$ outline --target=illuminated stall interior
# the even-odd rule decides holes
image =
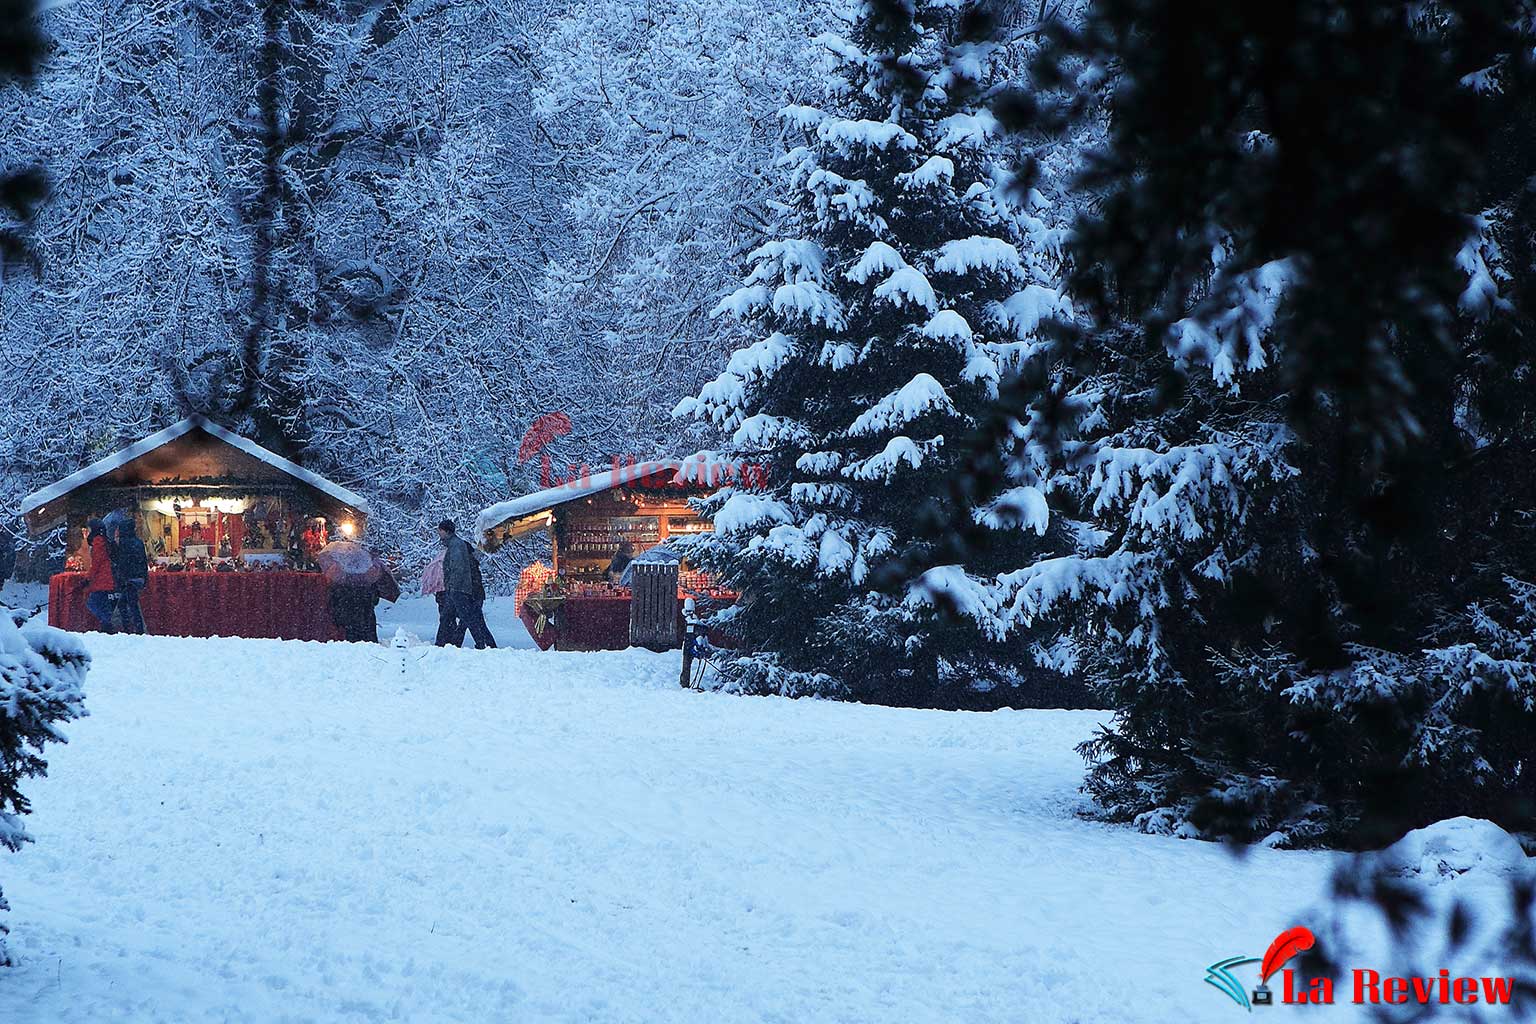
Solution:
[[[24,499],[22,510],[32,534],[66,526],[67,569],[83,568],[89,558],[84,544],[88,520],[115,512],[132,514],[155,569],[312,569],[312,555],[329,540],[363,536],[368,507],[357,495],[201,417],[191,417],[104,459]]]

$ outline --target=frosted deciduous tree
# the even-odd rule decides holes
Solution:
[[[607,400],[624,413],[602,436],[578,421],[572,443],[600,450],[667,448],[678,432],[666,415],[678,396],[697,388],[726,347],[725,325],[708,315],[744,256],[764,240],[775,217],[777,177],[771,170],[785,129],[777,111],[804,98],[820,72],[811,38],[832,16],[825,2],[715,4],[697,0],[665,5],[638,5],[626,0],[588,0],[557,18],[539,47],[535,113],[551,148],[542,170],[570,189],[561,208],[564,231],[552,248],[543,297],[550,327],[582,376],[608,389]]]
[[[558,236],[555,201],[542,194],[527,94],[531,43],[545,16],[539,5],[366,3],[197,5],[174,7],[124,0],[99,9],[57,4],[40,22],[53,41],[51,71],[32,94],[1,90],[0,164],[43,156],[52,165],[53,199],[40,209],[32,234],[41,272],[9,275],[0,287],[0,506],[193,410],[204,411],[370,496],[380,541],[423,552],[442,513],[466,514],[512,487],[522,426],[548,408],[591,408],[567,399],[563,354],[547,344],[540,307],[544,239]]]

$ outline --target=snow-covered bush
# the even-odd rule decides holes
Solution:
[[[1409,832],[1383,849],[1339,859],[1324,898],[1297,917],[1314,932],[1317,942],[1296,966],[1305,977],[1347,977],[1352,964],[1393,964],[1407,975],[1486,975],[1507,979],[1514,1006],[1526,1005],[1536,988],[1536,859],[1526,854],[1519,839],[1489,820],[1463,816],[1434,822]],[[1431,1006],[1405,1016],[1379,1012],[1371,1019],[1489,1022],[1530,1016],[1507,1006],[1458,1002]]]
[[[19,820],[30,807],[19,787],[25,779],[45,774],[47,765],[42,755],[46,743],[66,741],[57,724],[85,715],[82,684],[91,659],[75,636],[46,626],[19,627],[8,608],[0,607],[0,846],[15,852],[30,839]],[[0,941],[0,965],[9,965],[4,944]],[[0,910],[9,909],[0,892]],[[0,940],[7,929],[0,924]]]
[[[1420,879],[1430,886],[1470,874],[1507,878],[1536,877],[1536,860],[1527,854],[1517,838],[1489,820],[1460,815],[1413,830],[1385,849],[1362,855],[1362,866],[1378,874],[1405,879]]]

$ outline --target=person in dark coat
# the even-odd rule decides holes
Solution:
[[[145,546],[137,534],[134,520],[130,517],[123,517],[115,522],[111,543],[113,577],[116,584],[117,608],[121,615],[124,632],[143,635],[146,631],[140,603],[140,595],[147,584],[148,574],[148,558]]]
[[[111,550],[102,519],[92,518],[88,522],[87,544],[90,560],[87,576],[87,609],[98,621],[103,632],[114,632],[112,624],[116,586],[112,570]]]
[[[374,606],[378,599],[374,586],[359,584],[333,584],[329,590],[329,603],[333,622],[341,629],[345,642],[377,642],[377,621]]]
[[[8,532],[0,530],[0,586],[4,585],[15,569],[16,559],[14,540]]]
[[[632,543],[627,540],[619,541],[617,549],[607,568],[606,573],[611,583],[617,585],[621,583],[624,573],[634,559],[634,552]]]
[[[439,524],[438,533],[444,547],[443,566],[443,596],[440,606],[440,626],[437,639],[438,646],[456,646],[461,643],[466,631],[473,636],[477,649],[496,648],[496,642],[485,621],[483,611],[485,592],[478,560],[471,545],[457,535],[454,521],[445,519]]]
[[[434,596],[439,612],[439,624],[434,642],[436,646],[456,645],[462,642],[465,632],[448,606],[443,584],[443,570],[444,552],[440,553],[427,563],[423,573],[421,585],[422,594]]]

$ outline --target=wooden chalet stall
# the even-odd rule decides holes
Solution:
[[[728,601],[735,597],[718,588],[707,575],[676,560],[639,558],[671,540],[710,531],[712,526],[693,511],[687,501],[716,488],[704,463],[665,461],[603,469],[487,509],[477,518],[476,539],[484,551],[495,551],[507,542],[541,530],[550,533],[553,564],[535,563],[522,570],[516,595],[516,611],[541,649],[578,650],[621,649],[634,645],[665,649],[681,645],[681,602],[689,596],[708,601]],[[621,551],[635,558],[626,586],[610,570]]]
[[[152,566],[141,603],[148,633],[161,635],[262,637],[326,640],[340,637],[330,617],[327,581],[315,568],[313,556],[328,540],[363,536],[368,508],[359,496],[202,417],[187,418],[24,498],[22,512],[33,535],[66,528],[66,569],[50,580],[49,624],[74,631],[101,628],[85,608],[89,548],[86,542],[88,519],[131,514]]]

